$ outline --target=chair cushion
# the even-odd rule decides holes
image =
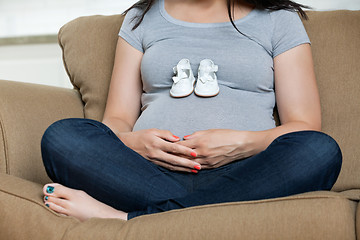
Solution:
[[[360,23],[360,11],[331,11],[329,12],[308,12],[310,19],[304,23],[312,44],[316,74],[320,90],[323,116],[323,131],[334,137],[338,142],[343,151],[344,159],[343,168],[339,178],[333,190],[340,191],[356,188],[360,188],[360,179],[357,175],[360,171],[360,163],[358,159],[360,155],[360,134],[355,130],[360,129],[360,110],[359,106],[360,92],[359,76],[360,72],[358,65],[360,61]],[[59,42],[63,50],[64,62],[72,84],[80,91],[85,107],[85,117],[98,120],[102,120],[107,98],[107,93],[112,72],[113,62],[118,34],[123,18],[120,14],[112,16],[93,16],[79,18],[63,26],[59,33]]]
[[[0,239],[12,239],[16,240],[25,239],[61,239],[66,231],[78,223],[76,219],[63,217],[48,210],[42,205],[42,186],[10,175],[0,174]]]
[[[0,231],[3,239],[135,239],[343,239],[355,239],[355,215],[357,202],[348,199],[339,193],[327,192],[315,192],[282,198],[257,201],[239,202],[203,206],[138,217],[127,222],[115,219],[102,219],[94,218],[82,223],[73,218],[61,216],[46,208],[42,201],[42,186],[13,176],[0,174]]]
[[[122,15],[104,16],[97,15],[89,17],[80,17],[68,23],[61,28],[58,35],[59,39],[59,43],[63,51],[63,59],[65,67],[71,82],[75,88],[79,90],[85,105],[85,117],[101,121],[105,108],[109,86],[111,78],[118,35],[123,19]]]

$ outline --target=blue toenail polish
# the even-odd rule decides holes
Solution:
[[[48,196],[45,196],[45,200],[47,201],[48,200]]]
[[[54,192],[54,187],[50,186],[48,186],[46,192],[50,194]]]
[[[45,204],[47,208],[48,206],[49,208],[49,204]]]

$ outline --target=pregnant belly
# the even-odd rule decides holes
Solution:
[[[156,128],[164,130],[169,130],[174,134],[180,137],[191,134],[196,131],[211,129],[229,129],[240,130],[257,131],[269,129],[275,127],[275,123],[272,115],[275,102],[273,94],[251,93],[245,91],[233,90],[226,88],[221,88],[218,96],[211,98],[202,98],[198,97],[193,94],[188,97],[179,99],[170,97],[168,92],[157,93],[143,96],[143,103],[144,107],[141,115],[134,126],[134,131],[145,129]]]

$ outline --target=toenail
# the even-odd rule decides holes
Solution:
[[[49,197],[47,196],[45,196],[45,200],[47,201]]]
[[[54,187],[50,186],[48,186],[46,192],[51,194],[52,193],[54,192]]]
[[[46,207],[50,207],[49,204],[45,204]]]

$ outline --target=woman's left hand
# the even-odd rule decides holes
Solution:
[[[266,148],[263,143],[264,137],[261,132],[239,131],[227,129],[213,129],[209,130],[199,131],[184,137],[184,141],[177,142],[176,144],[180,144],[192,148],[197,154],[195,161],[202,165],[202,169],[217,168],[237,160],[240,160],[254,155],[260,152]]]

